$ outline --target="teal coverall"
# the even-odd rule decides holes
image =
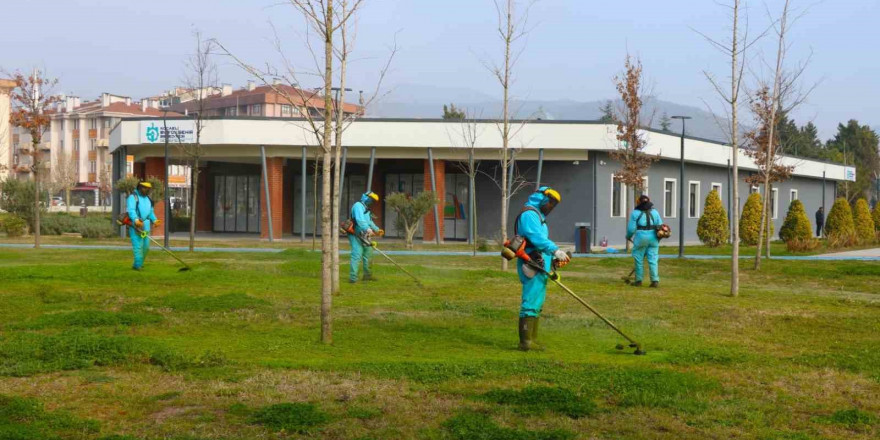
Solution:
[[[643,280],[644,273],[643,262],[646,256],[649,264],[650,278],[652,282],[660,282],[658,265],[659,257],[659,240],[653,227],[662,225],[663,222],[657,210],[653,209],[651,206],[643,207],[648,209],[643,210],[638,207],[631,213],[628,224],[626,238],[633,240],[632,258],[633,256],[635,267],[634,266],[635,282],[639,282]]]
[[[368,205],[372,203],[372,199],[365,193],[358,202],[354,203],[351,209],[350,215],[355,227],[355,235],[349,233],[348,238],[351,246],[350,261],[350,267],[349,282],[356,282],[358,279],[359,267],[362,262],[365,278],[371,277],[370,263],[373,253],[372,247],[365,245],[359,237],[365,237],[365,233],[369,228],[376,232],[380,229],[372,220]]]
[[[152,201],[149,197],[142,195],[137,188],[127,199],[126,204],[128,214],[133,224],[138,219],[144,223],[142,229],[148,235],[142,238],[140,234],[133,226],[129,228],[129,232],[134,258],[133,265],[133,269],[139,270],[143,267],[144,261],[149,251],[149,235],[151,228],[151,224],[157,220],[154,213]]]
[[[554,252],[558,250],[558,246],[549,239],[549,230],[546,224],[545,216],[540,212],[540,207],[549,202],[549,197],[539,192],[535,192],[529,198],[525,205],[526,209],[520,214],[515,226],[515,234],[524,237],[527,242],[526,253],[537,251],[543,256],[545,270],[550,272]],[[517,272],[522,285],[522,298],[520,314],[520,318],[529,317],[539,317],[546,295],[546,285],[549,277],[544,273],[538,273],[531,278],[527,277],[523,270],[523,259],[517,259]]]

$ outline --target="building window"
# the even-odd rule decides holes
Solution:
[[[291,105],[286,104],[282,104],[281,107],[281,116],[291,116],[292,111],[291,110]]]
[[[97,165],[96,161],[90,161],[89,170],[90,168],[90,173],[96,173],[97,171]]]
[[[770,196],[770,201],[772,213],[772,219],[777,219],[778,215],[778,189],[772,188]]]
[[[791,189],[790,192],[790,203],[796,200],[798,200],[798,190],[796,189]]]
[[[614,175],[611,175],[611,217],[625,217],[626,195],[626,186],[617,180]]]
[[[251,113],[249,113],[253,116],[261,116],[262,114],[262,108],[261,104],[255,104],[251,106]]]
[[[716,191],[719,197],[719,199],[723,200],[722,193],[722,184],[720,183],[713,182],[711,185],[712,190]]]
[[[637,188],[635,190],[635,196],[636,204],[638,199],[638,198],[643,195],[649,195],[649,181],[648,176],[643,176],[642,181],[642,187],[641,189]]]
[[[676,180],[667,178],[668,179],[664,179],[664,192],[663,203],[664,217],[669,218],[675,218],[676,216],[675,212],[676,202]]]
[[[225,116],[236,116],[236,107],[229,107],[225,109]]]
[[[95,118],[91,118],[90,121],[90,129],[97,129],[97,119]]]
[[[90,139],[89,142],[90,143],[89,147],[89,151],[95,151],[96,149],[96,140],[94,139]]]
[[[690,181],[689,184],[688,209],[688,214],[689,218],[695,218],[699,217],[700,212],[699,208],[700,196],[700,182],[696,181]]]
[[[75,119],[74,122],[74,130],[77,130],[77,132],[80,128],[80,121],[79,119]]]

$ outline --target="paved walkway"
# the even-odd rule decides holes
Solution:
[[[829,254],[820,255],[817,257],[850,257],[873,258],[880,258],[880,248],[874,248],[872,249],[865,249],[853,251],[844,252]]]
[[[818,261],[880,261],[880,248],[811,256],[773,256],[773,260]],[[287,250],[282,248],[254,248],[232,247],[223,248],[211,247],[196,247],[195,252],[248,253],[279,253]],[[386,250],[385,253],[390,255],[431,256],[472,256],[473,252],[461,251],[420,251]],[[91,249],[114,250],[130,250],[130,246],[100,245],[46,245],[40,247],[46,249]],[[631,258],[630,254],[620,253],[611,254],[603,253],[593,254],[575,254],[574,258]],[[686,255],[686,259],[702,260],[715,259],[729,259],[730,255]],[[31,249],[34,245],[19,243],[13,244],[5,243],[0,243],[0,248]],[[476,256],[499,256],[499,252],[477,252]],[[182,252],[188,250],[188,247],[171,247],[171,251]],[[678,255],[660,255],[660,259],[675,259]],[[741,255],[740,259],[751,259],[753,255]],[[346,250],[341,250],[339,254],[346,255],[350,252]]]

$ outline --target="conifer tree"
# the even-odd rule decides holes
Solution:
[[[780,230],[779,235],[783,241],[788,242],[795,240],[807,240],[812,238],[812,227],[801,200],[793,200],[790,205],[785,219],[783,225]]]
[[[702,243],[710,247],[717,247],[727,242],[729,237],[729,225],[726,211],[723,207],[721,200],[716,190],[712,190],[705,199],[703,214],[698,221],[697,233]]]
[[[854,212],[853,213],[853,218],[855,229],[859,242],[864,243],[868,243],[873,242],[875,235],[875,226],[868,203],[864,198],[860,198],[856,203]]]

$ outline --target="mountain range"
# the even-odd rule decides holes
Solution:
[[[443,114],[443,105],[455,104],[457,108],[465,109],[479,118],[497,118],[501,113],[502,101],[496,97],[466,88],[406,84],[395,87],[380,101],[372,105],[367,112],[369,117],[398,118],[441,118]],[[652,128],[661,129],[661,116],[685,115],[693,118],[687,122],[686,131],[688,135],[722,142],[726,140],[724,132],[719,128],[718,121],[723,119],[717,117],[705,109],[647,97],[643,106],[642,120],[650,119]],[[601,109],[609,100],[588,101],[562,100],[512,100],[511,107],[515,119],[576,120],[599,120],[602,116]],[[681,126],[679,121],[672,120],[669,130],[680,134]]]

